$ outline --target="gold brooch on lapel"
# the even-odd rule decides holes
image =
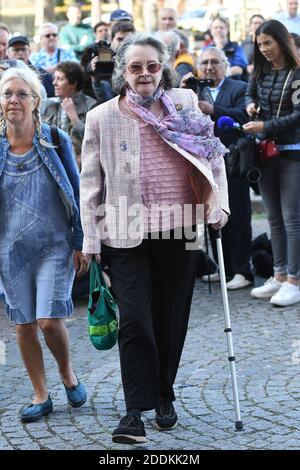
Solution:
[[[181,104],[176,104],[175,107],[177,111],[181,111],[183,109],[183,105]]]

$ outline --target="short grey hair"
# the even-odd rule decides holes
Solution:
[[[45,23],[40,26],[39,30],[39,34],[41,37],[43,32],[46,28],[50,28],[54,30],[55,30],[56,35],[58,32],[58,26],[56,24],[49,22],[47,23]]]
[[[215,46],[210,46],[202,50],[198,58],[199,64],[202,59],[202,57],[205,52],[212,51],[217,53],[219,57],[220,61],[224,63],[226,67],[227,70],[230,65],[230,64],[226,55],[223,50]]]
[[[164,7],[160,9],[158,13],[159,19],[160,17],[163,13],[164,13],[168,11],[172,12],[174,15],[174,19],[175,17],[176,21],[178,16],[176,10],[174,8],[170,7]]]
[[[180,40],[180,44],[183,44],[184,48],[188,50],[189,48],[189,41],[188,37],[181,31],[176,29],[173,31],[179,36]]]
[[[157,39],[166,44],[170,57],[170,63],[172,63],[175,61],[178,50],[179,52],[180,46],[180,38],[178,34],[174,31],[173,30],[170,30],[166,31],[158,31],[155,35]]]
[[[166,45],[151,34],[138,32],[124,39],[118,49],[114,58],[115,65],[112,80],[112,84],[114,91],[122,96],[125,95],[126,84],[124,76],[124,73],[127,66],[127,55],[130,48],[134,46],[152,46],[158,53],[159,61],[163,68],[162,78],[163,88],[166,90],[173,88],[176,79],[174,73],[171,69],[169,63],[169,56]]]
[[[8,33],[9,36],[10,33],[7,25],[3,23],[0,23],[0,30],[2,30]]]

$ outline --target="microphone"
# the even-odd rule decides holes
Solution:
[[[224,130],[224,131],[237,130],[244,132],[242,126],[232,118],[228,116],[222,116],[218,119],[217,124],[218,128]]]

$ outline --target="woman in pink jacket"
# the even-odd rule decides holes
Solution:
[[[116,296],[120,315],[119,346],[123,386],[127,412],[113,432],[113,441],[121,443],[139,443],[147,441],[141,415],[142,411],[155,409],[156,428],[168,431],[176,426],[177,416],[173,403],[175,399],[173,388],[186,334],[196,272],[198,246],[195,242],[198,223],[204,208],[206,220],[218,229],[225,224],[229,213],[223,156],[226,150],[213,133],[213,122],[199,111],[196,95],[190,90],[172,89],[172,73],[169,67],[166,46],[150,35],[138,33],[123,42],[117,52],[113,80],[114,90],[120,95],[88,112],[82,154],[81,193],[81,211],[84,234],[84,251],[89,262],[94,255],[100,263],[100,254],[110,271],[112,286]]]

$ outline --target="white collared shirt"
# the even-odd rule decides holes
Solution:
[[[216,101],[217,97],[222,86],[225,80],[225,76],[224,78],[219,84],[217,87],[208,87],[210,93],[213,101],[214,102]]]

